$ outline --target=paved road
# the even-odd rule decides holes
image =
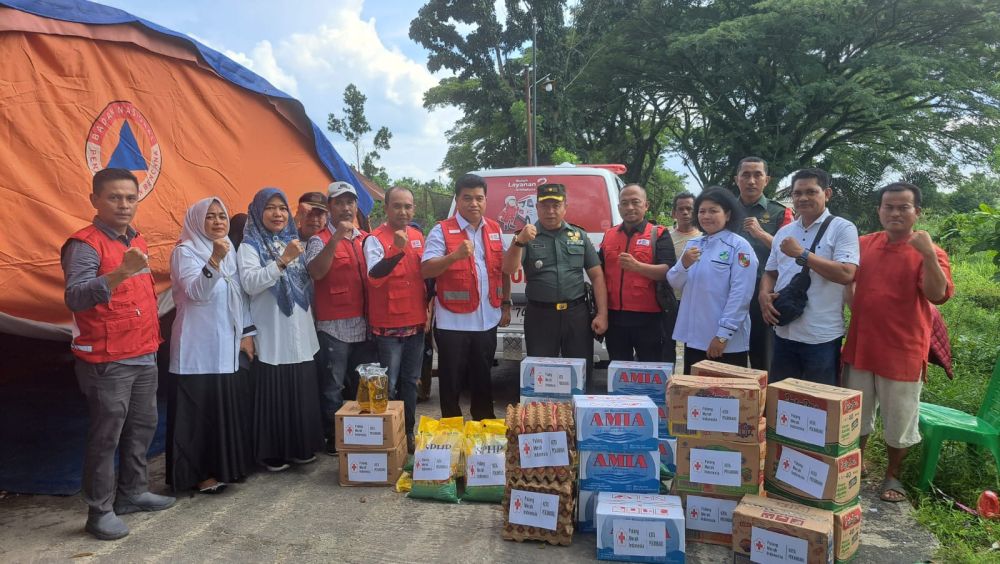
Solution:
[[[501,511],[498,505],[468,504],[454,505],[408,499],[389,488],[343,488],[337,485],[338,461],[322,454],[316,463],[278,474],[259,473],[218,496],[184,496],[173,509],[158,513],[124,516],[133,533],[116,542],[96,541],[83,532],[86,509],[79,497],[9,496],[0,500],[0,562],[63,561],[135,562],[139,561],[346,562],[575,562],[595,560],[595,536],[578,534],[570,547],[554,547],[531,542],[520,544],[500,539]],[[936,539],[912,520],[905,504],[890,505],[875,501],[873,485],[868,483],[864,496],[865,523],[859,563],[917,562],[927,560],[937,547]],[[504,406],[517,398],[516,363],[505,363],[495,370],[496,414],[502,414]],[[715,563],[729,561],[731,553],[722,547],[688,543],[688,562]],[[153,486],[163,487],[163,456],[152,462]],[[436,386],[430,402],[420,404],[419,413],[438,416]],[[605,375],[598,370],[595,383],[603,387]]]

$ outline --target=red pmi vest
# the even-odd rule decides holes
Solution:
[[[90,309],[74,312],[75,336],[71,344],[72,353],[83,361],[94,364],[121,360],[156,352],[161,341],[159,329],[158,311],[153,278],[148,269],[128,278],[114,289],[109,303],[96,305]],[[75,233],[70,237],[90,245],[101,258],[97,276],[102,276],[116,269],[121,265],[127,248],[121,241],[113,240],[95,226],[91,225]],[[132,245],[147,254],[147,245],[142,236],[137,233],[132,240]]]
[[[474,254],[464,260],[455,262],[444,272],[436,278],[436,296],[440,304],[446,309],[455,313],[469,313],[477,310],[480,303],[478,271],[476,267]],[[495,308],[500,307],[502,299],[502,269],[503,249],[502,232],[498,223],[484,217],[481,231],[489,288],[489,304]],[[445,244],[445,255],[454,252],[468,237],[467,232],[460,227],[457,218],[453,217],[439,222]]]
[[[655,239],[653,241],[653,225],[647,222],[644,230],[629,237],[617,226],[607,231],[601,245],[603,251],[605,279],[608,293],[608,309],[617,311],[663,312],[656,299],[656,282],[637,273],[624,271],[620,265],[618,255],[623,252],[627,252],[640,262],[654,264]]]
[[[427,302],[425,283],[420,271],[424,239],[421,232],[408,226],[408,245],[402,250],[405,255],[387,276],[380,278],[367,277],[369,302],[368,307],[370,326],[377,328],[396,328],[423,325],[427,318],[426,306]],[[399,254],[400,250],[393,245],[394,231],[385,223],[373,231],[370,236],[376,237],[383,247],[385,257],[390,258]]]
[[[338,244],[328,272],[323,278],[315,281],[315,312],[317,320],[324,321],[354,318],[364,315],[366,298],[365,294],[366,264],[363,248],[363,240],[367,234],[362,231],[360,236],[342,240]],[[325,245],[331,240],[332,234],[329,229],[324,229],[317,233]]]

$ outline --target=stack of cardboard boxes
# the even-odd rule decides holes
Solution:
[[[647,396],[577,396],[573,397],[577,434],[576,441],[579,452],[579,500],[576,519],[578,529],[587,532],[595,530],[594,515],[598,492],[655,494],[659,492],[660,461],[657,406]]]
[[[709,368],[715,371],[709,375],[689,376],[673,376],[668,387],[668,412],[670,433],[677,437],[676,475],[673,484],[673,491],[681,495],[685,507],[687,536],[689,540],[731,546],[733,513],[743,495],[763,495],[764,464],[766,451],[764,410],[766,373],[737,368],[730,373],[727,366],[712,362]]]
[[[789,500],[815,508],[833,511],[835,544],[835,557],[838,562],[850,560],[860,544],[861,512],[859,501],[861,474],[861,453],[859,449],[861,406],[861,395],[859,391],[794,379],[789,379],[769,386],[767,403],[767,429],[768,447],[766,459],[765,487],[768,497]]]
[[[830,511],[806,506],[797,503],[746,494],[734,511],[732,545],[734,564],[753,562],[792,562],[806,564],[828,564],[834,561],[834,545],[833,516]]]
[[[560,545],[570,545],[574,529],[574,484],[577,459],[575,424],[571,405],[560,402],[536,402],[507,406],[506,419],[508,446],[506,453],[506,483],[503,502],[504,518],[502,533],[503,539],[519,541],[537,540]]]
[[[585,393],[587,359],[535,357],[529,357],[523,359],[520,366],[520,403],[525,404],[535,402],[560,402],[568,405],[572,403],[573,396]]]
[[[672,363],[664,363],[621,361],[611,361],[608,367],[608,393],[612,395],[644,395],[650,398],[658,408],[660,462],[664,477],[672,476],[675,470],[676,438],[669,435],[666,398],[667,385],[675,367]]]
[[[335,415],[336,443],[339,459],[339,483],[343,486],[393,485],[399,477],[407,457],[407,450],[404,427],[404,409],[402,401],[389,401],[386,411],[380,414],[362,413],[357,401],[347,401]]]

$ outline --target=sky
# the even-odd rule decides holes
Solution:
[[[367,96],[366,115],[374,131],[385,125],[392,131],[391,149],[383,153],[381,162],[393,179],[408,176],[421,180],[444,179],[445,174],[438,170],[447,150],[445,134],[461,114],[456,108],[428,111],[422,106],[423,93],[447,74],[432,74],[426,69],[427,51],[408,38],[409,25],[423,2],[415,0],[291,0],[278,1],[246,0],[172,0],[166,3],[143,0],[98,0],[104,4],[113,6],[191,37],[241,63],[302,102],[310,118],[325,130],[329,112],[343,118],[343,89],[352,82]],[[353,146],[334,133],[327,135],[346,162],[355,163]]]

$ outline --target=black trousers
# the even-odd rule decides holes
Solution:
[[[492,392],[491,369],[497,345],[496,337],[497,329],[493,328],[485,331],[459,331],[434,328],[434,337],[439,352],[438,371],[441,417],[463,417],[459,401],[463,385],[467,382],[470,390],[471,402],[470,416],[475,420],[495,418]]]
[[[642,324],[616,325],[610,325],[606,334],[606,346],[610,360],[629,361],[636,360],[642,362],[660,362],[664,353],[662,329],[661,325],[663,316],[657,314],[650,322]]]
[[[675,363],[676,361],[676,342],[673,338],[673,334],[677,319],[677,315],[680,305],[680,300],[678,300],[676,307],[673,311],[664,313],[661,317],[661,322],[663,337],[662,346],[661,361]]]
[[[774,333],[773,328],[764,321],[758,299],[761,280],[758,277],[749,310],[751,321],[751,329],[749,337],[749,359],[751,368],[762,370],[770,370],[772,356]]]
[[[691,369],[692,365],[703,360],[708,360],[706,351],[694,349],[685,345],[684,352],[684,369],[683,374],[691,374]],[[748,354],[745,350],[744,352],[725,353],[719,358],[715,358],[711,360],[745,368],[747,366]]]
[[[587,360],[586,390],[591,391],[593,384],[593,366],[594,338],[591,330],[589,314],[585,303],[581,302],[562,310],[535,305],[530,302],[526,305],[524,326],[527,356],[575,358],[583,358]]]

